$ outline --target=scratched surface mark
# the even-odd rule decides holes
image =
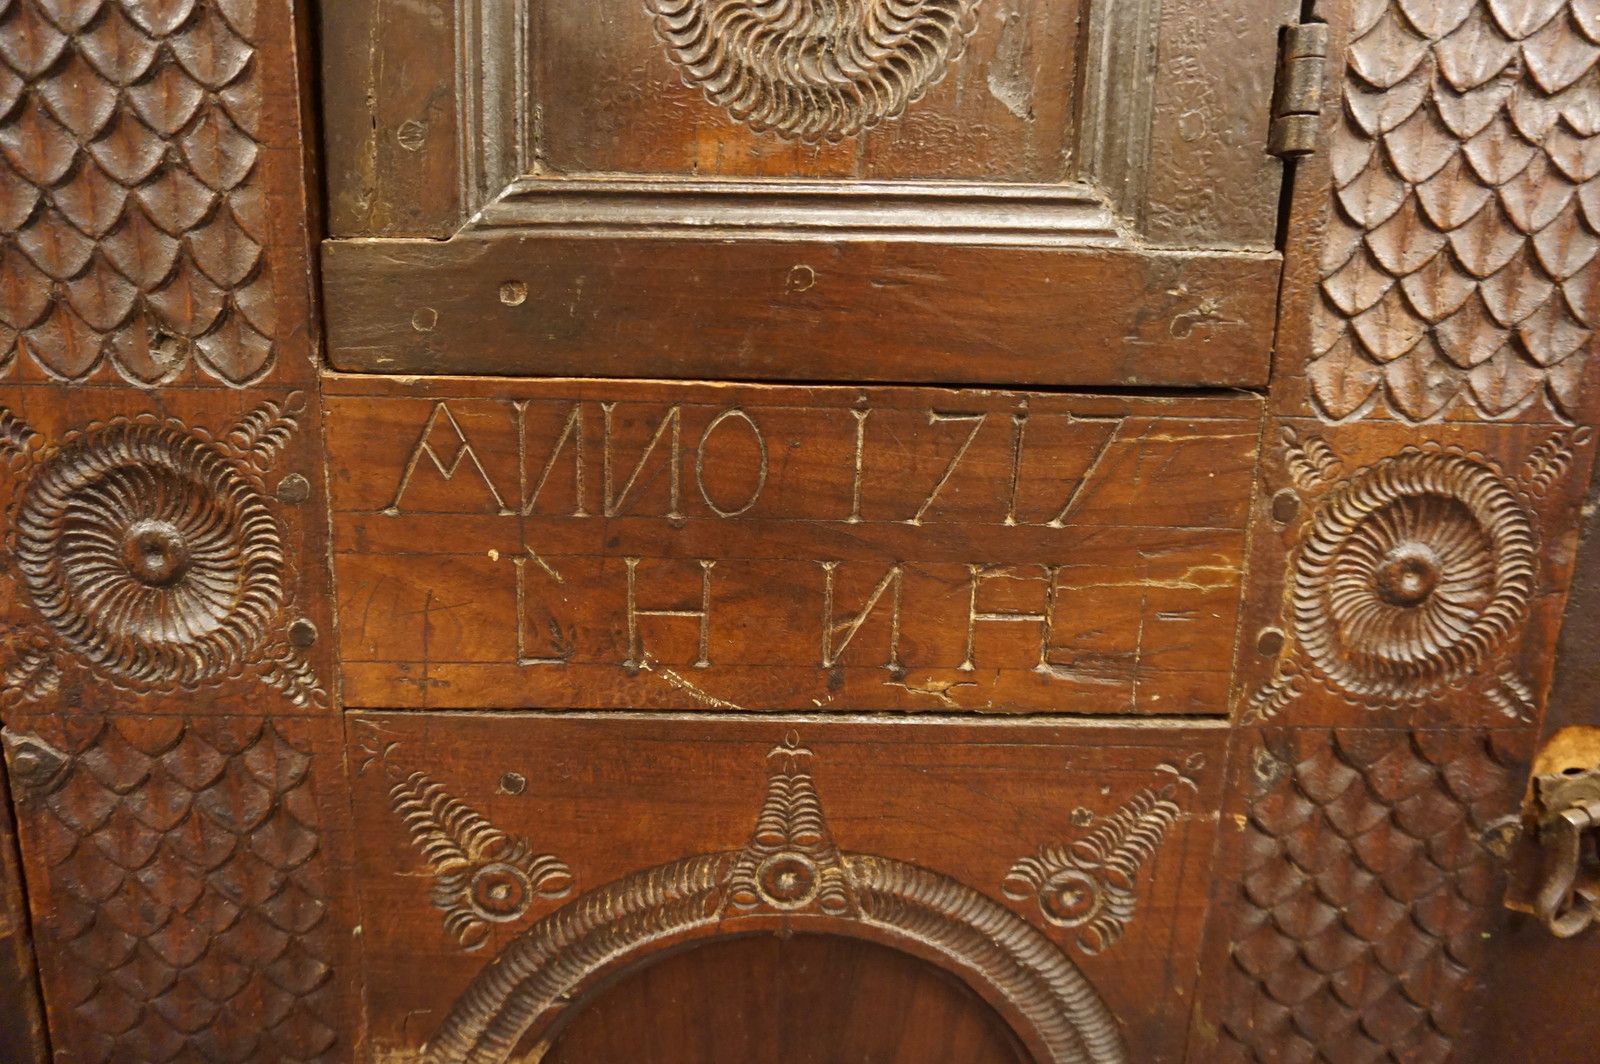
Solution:
[[[553,382],[488,387],[446,380],[426,385],[350,381],[329,402],[335,545],[346,699],[352,706],[422,708],[531,707],[1209,714],[1224,711],[1259,410],[1254,400],[1114,398],[901,388],[869,389]]]

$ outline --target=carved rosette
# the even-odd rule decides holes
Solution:
[[[1389,701],[1412,701],[1433,695],[1471,675],[1497,654],[1523,624],[1533,590],[1536,560],[1533,524],[1512,488],[1488,464],[1462,455],[1410,449],[1362,470],[1337,487],[1318,508],[1295,562],[1294,621],[1296,634],[1310,664],[1335,687],[1347,693]]]
[[[937,82],[959,56],[976,25],[978,0],[645,0],[658,33],[687,86],[701,89],[709,101],[755,130],[808,141],[837,141],[898,116]]]
[[[1537,583],[1536,529],[1525,500],[1544,494],[1570,461],[1573,433],[1560,432],[1534,452],[1524,465],[1522,482],[1510,480],[1485,458],[1433,447],[1412,447],[1354,472],[1328,489],[1309,519],[1291,561],[1287,606],[1295,641],[1286,646],[1271,681],[1253,694],[1246,717],[1272,718],[1303,692],[1302,676],[1309,676],[1353,702],[1374,707],[1422,703],[1479,678],[1488,679],[1484,694],[1509,717],[1527,718],[1535,697],[1526,682],[1504,663],[1525,622]],[[1318,486],[1342,464],[1325,441],[1291,442],[1291,465],[1302,488]],[[1308,447],[1324,457],[1316,472],[1305,461]]]
[[[853,925],[915,944],[986,984],[1033,1036],[1042,1064],[1126,1064],[1130,1057],[1115,1021],[1088,979],[1058,947],[1033,926],[995,900],[947,876],[891,858],[840,851],[834,846],[811,775],[799,770],[798,762],[813,755],[792,735],[769,754],[768,793],[749,844],[738,850],[700,854],[634,873],[580,895],[518,935],[472,982],[420,1053],[426,1064],[486,1064],[514,1059],[524,1038],[544,1030],[602,974],[678,937],[710,933],[753,917],[778,918],[788,927],[818,920],[831,933]]]
[[[57,445],[20,447],[26,466],[11,506],[9,543],[23,590],[42,624],[12,638],[6,678],[11,696],[32,700],[53,692],[59,681],[65,655],[128,688],[153,691],[202,686],[240,675],[250,666],[300,704],[322,696],[310,669],[278,631],[284,622],[286,564],[282,533],[254,471],[267,469],[295,426],[294,417],[275,403],[264,403],[220,443],[174,420],[119,418],[70,433]]]

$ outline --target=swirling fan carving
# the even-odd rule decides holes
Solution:
[[[900,114],[945,74],[975,27],[979,0],[646,0],[658,33],[687,85],[701,89],[709,101],[752,128],[810,142],[840,140]]]

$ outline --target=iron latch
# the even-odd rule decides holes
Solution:
[[[1328,37],[1328,25],[1317,21],[1289,25],[1282,36],[1278,71],[1274,92],[1268,149],[1273,155],[1295,157],[1313,153],[1319,138]]]
[[[1557,937],[1572,937],[1600,919],[1600,825],[1600,764],[1590,769],[1572,768],[1537,776],[1534,783],[1542,864],[1532,908],[1535,913]]]

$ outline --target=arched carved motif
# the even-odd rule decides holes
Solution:
[[[489,1064],[508,1060],[526,1036],[546,1032],[577,993],[602,974],[670,940],[737,929],[743,921],[779,919],[787,926],[813,923],[903,942],[915,952],[942,958],[995,1001],[1046,1064],[1124,1064],[1129,1058],[1115,1021],[1090,982],[1048,937],[1004,905],[945,875],[891,858],[839,851],[830,836],[811,777],[797,767],[810,753],[792,737],[770,753],[768,795],[749,844],[738,850],[696,855],[637,872],[587,892],[520,934],[484,969],[458,1000],[421,1055],[428,1064]]]

